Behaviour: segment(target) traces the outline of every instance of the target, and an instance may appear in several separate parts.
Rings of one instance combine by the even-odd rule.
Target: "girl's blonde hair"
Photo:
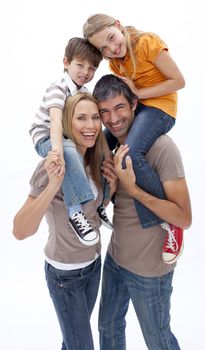
[[[108,15],[104,14],[95,14],[90,16],[84,24],[83,28],[83,32],[84,38],[88,40],[95,34],[103,30],[108,27],[113,26],[116,24],[117,20],[114,18]],[[133,67],[133,73],[131,79],[134,78],[136,71],[136,58],[133,50],[133,46],[136,44],[140,37],[140,36],[145,33],[141,31],[132,26],[125,26],[125,27],[120,24],[121,26],[121,30],[124,36],[126,41],[127,49],[130,55]],[[120,68],[123,75],[127,75],[122,64],[120,64]],[[121,61],[120,57],[118,61]]]
[[[89,166],[91,176],[99,189],[102,185],[101,178],[101,168],[100,170],[102,160],[107,154],[108,150],[108,146],[102,128],[97,137],[95,144],[92,148],[88,148],[85,154],[84,158],[84,162],[85,168]],[[98,107],[97,100],[89,93],[83,92],[79,92],[74,95],[69,97],[66,101],[63,112],[62,124],[63,126],[63,132],[64,136],[70,139],[75,142],[72,129],[72,122],[75,108],[78,103],[83,100],[89,101],[96,104]]]

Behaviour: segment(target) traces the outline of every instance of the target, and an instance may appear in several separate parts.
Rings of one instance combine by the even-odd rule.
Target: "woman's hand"
[[[103,163],[101,167],[102,173],[102,174],[106,179],[108,181],[110,193],[110,197],[111,199],[116,190],[118,185],[118,179],[115,173],[114,165],[113,160],[114,159],[110,157],[103,161]]]
[[[63,180],[65,171],[62,171],[61,160],[60,153],[59,153],[55,151],[50,151],[47,156],[46,158],[45,165],[44,165],[48,175],[49,180],[49,184],[52,185],[58,189],[60,188]]]
[[[117,175],[120,182],[123,187],[127,193],[128,193],[133,197],[135,196],[136,186],[136,178],[135,174],[133,170],[132,161],[130,157],[131,156],[126,156],[126,155],[130,148],[126,145],[121,145],[116,153],[114,157],[114,170],[116,175]],[[122,162],[124,158],[125,156],[125,161],[126,167],[124,170],[122,167]]]

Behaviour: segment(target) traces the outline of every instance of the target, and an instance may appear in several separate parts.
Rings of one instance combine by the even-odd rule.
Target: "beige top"
[[[159,225],[149,228],[143,229],[140,224],[136,211],[133,200],[123,189],[119,184],[115,197],[113,225],[113,231],[108,249],[110,254],[116,263],[128,270],[141,276],[150,277],[159,276],[169,272],[176,266],[174,264],[170,265],[163,263],[162,258],[162,248],[166,233]],[[164,135],[159,138],[148,152],[146,158],[159,175],[162,182],[179,178],[184,177],[184,173],[182,161],[179,151],[174,143],[169,137]]]
[[[101,248],[101,242],[92,246],[85,246],[80,242],[70,226],[68,222],[66,209],[64,205],[61,189],[56,195],[50,204],[46,214],[46,218],[49,228],[49,236],[44,251],[46,255],[49,259],[68,264],[80,263],[93,260],[96,258],[96,254],[100,254]],[[30,182],[31,187],[29,195],[36,198],[44,189],[48,182],[47,174],[43,166],[44,161],[40,162],[31,179]],[[102,193],[98,189],[99,193],[97,199],[84,205],[83,208],[85,214],[92,225],[100,234],[99,227],[102,225],[98,214],[96,210],[102,201]]]

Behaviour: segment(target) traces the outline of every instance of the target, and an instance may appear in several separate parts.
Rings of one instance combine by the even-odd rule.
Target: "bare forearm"
[[[63,153],[62,138],[62,111],[58,108],[51,108],[50,113],[50,119],[51,117],[50,126],[50,133],[52,149],[53,150],[60,152],[61,154]]]
[[[170,79],[167,80],[154,86],[149,87],[145,88],[140,88],[136,90],[136,93],[139,99],[155,98],[156,97],[163,96],[168,94],[179,90],[183,88],[184,87],[184,83],[183,81],[179,79],[178,81]]]
[[[191,209],[188,204],[188,207],[186,211],[177,204],[175,202],[165,199],[160,199],[146,192],[140,188],[136,186],[132,194],[132,197],[136,199],[158,216],[163,220],[185,229],[189,227],[191,223]],[[189,203],[189,198],[187,198],[187,202]]]
[[[54,197],[56,193],[56,188],[48,185],[44,191],[36,198],[30,197],[28,199],[24,205],[16,215],[14,219],[13,226],[13,233],[16,238],[20,240],[24,239],[36,233],[43,217],[49,205]]]

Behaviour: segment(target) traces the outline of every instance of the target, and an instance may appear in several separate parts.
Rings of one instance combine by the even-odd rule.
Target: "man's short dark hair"
[[[110,98],[116,97],[118,95],[122,95],[129,103],[131,107],[132,107],[137,97],[131,90],[127,84],[120,78],[112,74],[107,74],[100,78],[98,82],[96,84],[93,91],[93,95],[97,100],[99,102],[104,101]]]

